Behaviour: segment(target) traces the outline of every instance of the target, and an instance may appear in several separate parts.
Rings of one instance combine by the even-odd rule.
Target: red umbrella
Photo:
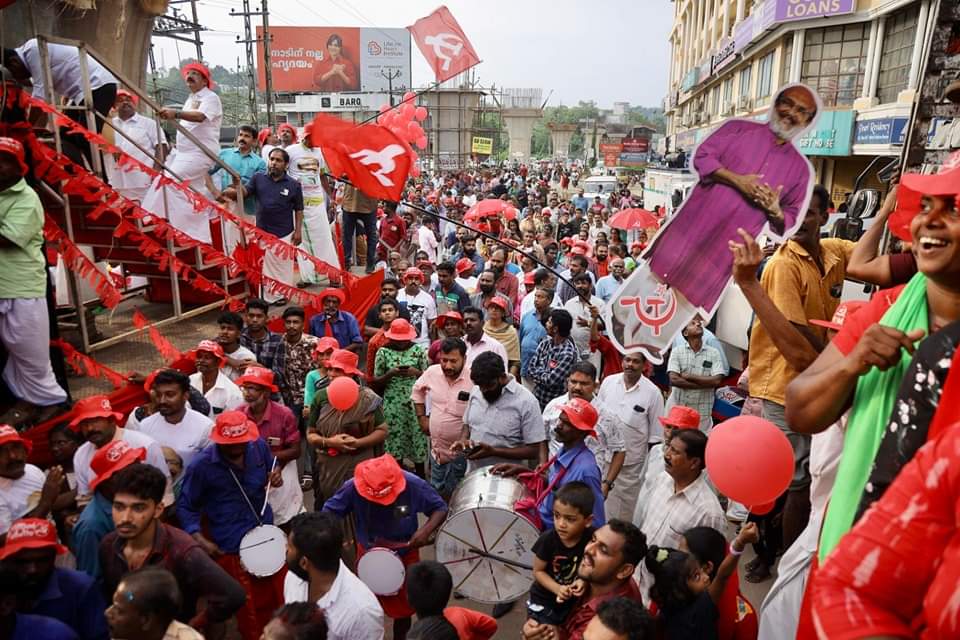
[[[471,219],[477,219],[499,214],[512,205],[506,201],[498,199],[485,199],[479,201],[468,210],[465,216]]]
[[[654,214],[642,208],[627,208],[616,213],[609,218],[607,223],[610,227],[624,230],[628,230],[652,228],[656,228],[660,225]]]

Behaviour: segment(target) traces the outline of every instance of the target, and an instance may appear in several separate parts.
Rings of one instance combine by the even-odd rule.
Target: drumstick
[[[264,516],[266,507],[268,503],[268,499],[270,491],[272,484],[269,480],[269,476],[271,476],[276,468],[278,459],[275,456],[274,458],[270,473],[268,475],[268,483],[265,494],[265,498],[263,506],[260,515],[261,519]]]
[[[532,565],[528,565],[490,553],[471,547],[467,550],[469,551],[483,557],[496,560],[505,564],[509,565],[529,571],[533,569]]]

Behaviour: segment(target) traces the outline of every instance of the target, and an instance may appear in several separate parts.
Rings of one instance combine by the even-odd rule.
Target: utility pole
[[[254,47],[256,42],[251,22],[251,16],[255,14],[250,11],[250,0],[243,0],[243,13],[231,10],[230,16],[243,16],[244,22],[244,40],[237,36],[237,43],[243,43],[245,47],[248,82],[248,102],[254,127],[258,127],[257,84]]]
[[[391,107],[393,107],[394,103],[392,85],[392,81],[397,78],[401,75],[401,70],[397,69],[395,73],[380,71],[381,76],[387,79],[388,83],[388,87],[389,101]]]
[[[244,39],[237,38],[237,43],[244,43],[246,48],[249,91],[248,99],[253,116],[254,125],[258,126],[258,111],[256,99],[256,82],[254,44],[259,41],[254,36],[250,17],[262,16],[263,32],[262,40],[264,49],[264,57],[263,64],[265,80],[266,126],[273,126],[273,103],[270,47],[271,39],[269,32],[268,1],[262,0],[261,11],[251,11],[250,6],[250,0],[243,0],[243,9],[242,13],[231,9],[230,16],[242,16],[244,20]]]

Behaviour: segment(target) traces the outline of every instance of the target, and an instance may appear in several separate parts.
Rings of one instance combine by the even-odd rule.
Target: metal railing
[[[45,99],[51,105],[57,104],[53,86],[48,43],[77,47],[84,95],[84,105],[71,105],[86,112],[87,130],[96,132],[97,117],[152,160],[160,173],[182,183],[183,179],[168,167],[165,159],[156,154],[156,150],[145,149],[122,129],[113,127],[109,120],[95,110],[89,73],[88,55],[110,72],[124,88],[138,97],[141,102],[153,111],[159,140],[164,139],[158,116],[163,107],[155,103],[150,96],[109,64],[101,55],[84,42],[65,38],[36,35],[44,75]],[[66,273],[70,299],[76,310],[83,352],[89,352],[120,342],[137,333],[140,329],[132,329],[93,343],[85,311],[86,302],[81,298],[77,275],[68,268]],[[180,293],[180,285],[174,261],[169,262],[169,278],[173,312],[172,316],[153,322],[154,326],[161,326],[199,315],[222,306],[224,301],[218,301],[184,311]],[[178,135],[192,142],[215,165],[226,172],[236,184],[242,177],[215,153],[206,147],[176,119],[173,123]],[[70,198],[62,197],[66,227],[65,232],[71,242],[75,242]],[[94,172],[106,179],[98,145],[90,140],[92,167]],[[229,294],[229,287],[240,279],[231,280],[226,265],[220,266],[222,288]],[[57,152],[62,154],[63,150],[60,128],[54,122],[53,135]],[[234,224],[217,211],[221,221],[221,234],[225,243],[228,225]],[[237,189],[237,210],[242,218],[244,209],[242,189]],[[202,269],[203,257],[198,248],[194,248],[195,270]],[[176,256],[177,248],[172,238],[166,238],[166,250]],[[167,187],[163,186],[164,217],[168,220]],[[138,229],[149,231],[152,227],[137,222]],[[245,235],[241,230],[238,236],[240,244],[245,245]],[[246,289],[245,295],[249,295],[249,286],[243,278]],[[191,184],[187,187],[200,194]]]

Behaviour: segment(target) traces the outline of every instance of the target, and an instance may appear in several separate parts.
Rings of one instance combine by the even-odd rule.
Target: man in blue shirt
[[[314,315],[310,321],[310,334],[319,337],[327,336],[336,338],[342,349],[354,352],[359,352],[363,345],[363,341],[357,320],[351,313],[340,310],[340,306],[345,302],[346,296],[342,289],[332,288],[323,289],[320,294],[323,304],[323,313]]]
[[[57,555],[65,553],[68,549],[58,543],[56,528],[52,522],[37,518],[25,518],[14,522],[10,528],[4,545],[0,551],[0,561],[16,572],[19,582],[20,610],[38,616],[46,616],[60,621],[73,630],[81,640],[107,640],[109,634],[104,612],[106,606],[93,578],[87,574],[55,566]],[[42,633],[33,637],[47,639]]]
[[[521,349],[521,377],[525,385],[532,391],[535,386],[534,382],[529,379],[528,365],[543,338],[548,337],[545,325],[550,312],[553,295],[553,291],[542,287],[534,289],[534,310],[530,311],[522,316],[518,332]]]
[[[259,524],[273,524],[273,514],[266,495],[266,485],[281,486],[280,470],[273,467],[274,457],[268,444],[260,438],[256,424],[240,411],[227,411],[219,414],[210,435],[211,444],[198,454],[186,468],[180,495],[177,501],[177,513],[182,529],[192,536],[247,592],[247,601],[236,614],[240,633],[243,638],[255,638],[269,621],[274,610],[282,604],[277,595],[282,593],[283,571],[267,577],[257,577],[247,572],[240,561],[239,550],[242,538]],[[211,539],[202,534],[201,520],[205,520]]]
[[[133,447],[124,440],[116,440],[96,451],[90,463],[91,469],[97,474],[90,484],[90,489],[94,494],[92,500],[81,513],[71,535],[71,547],[77,561],[77,568],[95,578],[99,579],[101,572],[99,557],[99,546],[103,538],[115,528],[112,516],[112,502],[114,495],[112,476],[121,470],[144,460],[147,452],[143,447]]]
[[[238,128],[236,147],[222,150],[219,155],[220,159],[238,173],[244,182],[249,181],[255,173],[264,173],[268,170],[266,163],[254,149],[254,145],[256,138],[256,130],[248,125],[242,125]],[[232,185],[232,176],[215,165],[210,172],[217,180],[218,184],[211,183],[207,185],[215,197],[219,197],[220,192]],[[256,198],[244,198],[244,213],[249,216],[253,216],[256,211]]]
[[[555,431],[556,438],[563,446],[558,455],[551,459],[547,472],[548,486],[552,487],[538,508],[544,530],[553,528],[553,513],[554,491],[569,482],[578,481],[589,486],[594,495],[594,505],[592,526],[600,529],[606,522],[600,470],[593,453],[586,445],[585,440],[587,436],[597,437],[594,428],[598,420],[598,413],[591,403],[584,399],[574,397],[560,407],[560,415]],[[493,466],[492,473],[500,475],[512,476],[529,471],[528,467],[512,463],[503,463]]]
[[[78,636],[75,631],[62,622],[45,616],[21,613],[17,611],[19,597],[21,593],[21,586],[19,576],[11,569],[0,566],[0,627],[3,631],[5,640],[78,640]]]
[[[393,548],[407,567],[419,561],[419,548],[426,544],[435,530],[444,522],[448,507],[440,495],[429,483],[412,473],[404,471],[390,453],[364,461],[356,466],[353,479],[346,481],[336,494],[324,503],[323,511],[343,518],[352,513],[354,517],[359,558],[365,551],[375,547]],[[378,596],[386,614],[394,619],[394,637],[406,637],[414,611],[408,604],[405,585],[395,596]],[[423,526],[418,526],[418,516],[421,512],[428,517]]]
[[[286,174],[290,157],[284,149],[276,148],[269,153],[268,173],[256,173],[242,185],[244,199],[251,197],[257,199],[256,222],[257,227],[275,236],[284,242],[296,246],[301,244],[304,202],[300,182]],[[263,273],[265,277],[289,287],[293,287],[293,257],[282,258],[266,246],[263,261]],[[287,298],[270,286],[272,282],[268,281],[263,284],[263,299],[276,306],[285,306]],[[223,197],[236,199],[236,188],[230,187],[223,190]]]

